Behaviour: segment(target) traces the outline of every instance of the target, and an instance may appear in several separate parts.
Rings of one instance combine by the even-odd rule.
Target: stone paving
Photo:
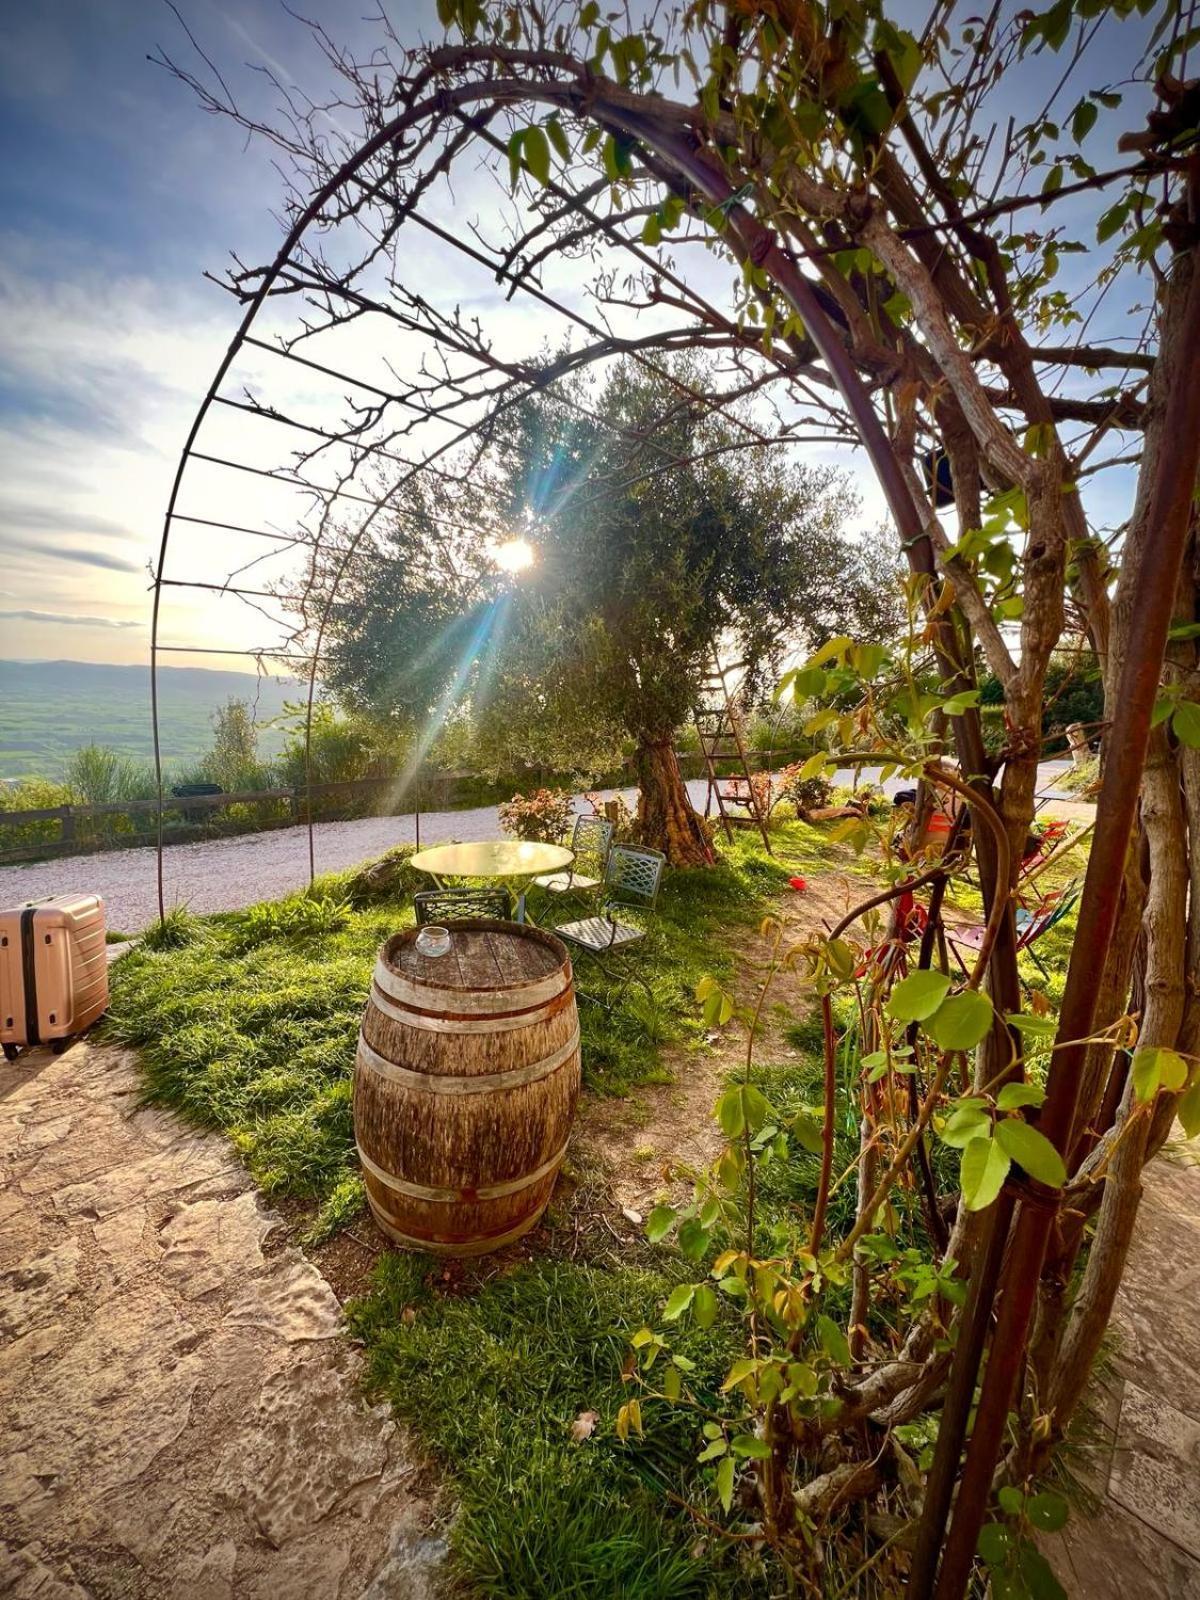
[[[1073,1600],[1200,1600],[1200,1140],[1171,1151],[1148,1166],[1131,1257],[1113,1314],[1116,1353],[1111,1372],[1093,1385],[1098,1443],[1085,1475],[1101,1502],[1094,1518],[1073,1518],[1062,1535],[1047,1543],[1047,1554]]]
[[[358,1389],[359,1354],[345,1337],[338,1301],[318,1270],[291,1245],[224,1139],[195,1132],[170,1113],[142,1106],[134,1057],[82,1041],[60,1056],[32,1051],[0,1074],[0,1594],[35,1600],[431,1600],[443,1557],[420,1474],[385,1406],[369,1408]]]

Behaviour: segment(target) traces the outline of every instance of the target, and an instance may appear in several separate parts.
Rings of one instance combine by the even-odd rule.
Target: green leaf
[[[951,1147],[963,1148],[974,1139],[981,1137],[990,1137],[991,1121],[982,1102],[972,1102],[955,1109],[940,1132],[941,1141]]]
[[[917,970],[899,982],[893,989],[887,1005],[888,1014],[897,1020],[905,1022],[926,1020],[938,1010],[948,993],[951,980],[947,975],[933,970]]]
[[[752,1133],[758,1132],[771,1114],[772,1109],[765,1097],[754,1085],[746,1084],[741,1087],[742,1103],[747,1126]]]
[[[726,1455],[718,1467],[716,1477],[717,1492],[723,1509],[728,1513],[731,1507],[733,1493],[735,1470],[735,1463],[732,1456]]]
[[[1127,219],[1130,211],[1130,202],[1120,201],[1108,209],[1100,218],[1097,227],[1097,241],[1103,243],[1119,231]]]
[[[652,1244],[660,1242],[670,1231],[676,1221],[676,1213],[673,1208],[666,1206],[657,1206],[651,1212],[647,1220],[645,1231],[647,1240]]]
[[[661,224],[657,215],[651,214],[644,222],[641,234],[642,242],[651,246],[656,245],[661,241],[662,233]]]
[[[821,647],[807,660],[806,667],[818,667],[829,661],[833,660],[851,648],[854,642],[850,637],[840,636],[828,641]]]
[[[1190,1139],[1200,1133],[1200,1075],[1196,1081],[1181,1098],[1177,1107],[1177,1116],[1184,1129],[1186,1136]]]
[[[510,176],[510,188],[515,190],[519,179],[521,167],[521,151],[525,133],[525,129],[518,129],[513,132],[509,139],[507,148]]]
[[[815,698],[823,694],[828,686],[828,674],[819,668],[810,665],[797,670],[792,680],[793,693],[796,700]]]
[[[682,1379],[678,1368],[673,1365],[669,1365],[664,1372],[663,1381],[663,1393],[668,1400],[678,1400],[682,1392]]]
[[[552,115],[545,121],[545,127],[551,143],[556,153],[563,162],[568,162],[571,153],[569,140],[556,115]]]
[[[717,1106],[717,1115],[720,1126],[727,1139],[737,1139],[745,1132],[745,1111],[739,1086],[726,1091],[719,1100]]]
[[[1185,1060],[1173,1050],[1160,1047],[1140,1047],[1134,1052],[1131,1071],[1136,1098],[1143,1101],[1152,1099],[1160,1088],[1174,1091],[1181,1088],[1187,1079],[1188,1069]]]
[[[675,1321],[688,1309],[692,1302],[695,1293],[696,1285],[682,1284],[676,1286],[672,1291],[665,1305],[662,1315],[664,1321]]]
[[[1045,1102],[1046,1092],[1042,1086],[1029,1082],[1014,1082],[1003,1085],[996,1098],[997,1107],[1003,1111],[1012,1111],[1025,1106],[1039,1107]]]
[[[544,185],[548,184],[550,177],[551,156],[549,141],[545,132],[541,127],[535,125],[526,129],[522,148],[526,166],[538,182]]]
[[[1011,1533],[1007,1526],[1001,1523],[989,1523],[980,1528],[977,1544],[977,1552],[988,1567],[999,1567],[1004,1565],[1007,1561],[1012,1541]]]
[[[771,1449],[766,1440],[753,1435],[742,1434],[734,1437],[731,1442],[731,1448],[734,1454],[743,1458],[758,1459],[770,1459]]]
[[[1174,711],[1171,721],[1172,730],[1180,743],[1190,748],[1200,748],[1200,704],[1184,700],[1179,702]]]
[[[702,1329],[708,1330],[715,1323],[718,1307],[718,1299],[715,1289],[706,1283],[696,1287],[692,1305],[693,1315],[697,1325]]]
[[[1057,1029],[1057,1021],[1054,1017],[1020,1013],[1005,1013],[1005,1020],[1020,1032],[1036,1037],[1052,1037]]]
[[[979,1137],[970,1141],[964,1149],[960,1169],[960,1184],[967,1208],[972,1211],[982,1211],[995,1200],[1008,1174],[1011,1159],[998,1145],[995,1138]]]
[[[1093,102],[1084,98],[1076,107],[1071,118],[1071,133],[1073,138],[1077,143],[1083,140],[1096,122],[1098,114],[1098,106]]]
[[[600,10],[598,0],[589,0],[581,9],[579,17],[579,26],[583,29],[590,29],[598,19]]]
[[[948,996],[934,1014],[924,1022],[925,1029],[943,1050],[968,1050],[973,1048],[988,1034],[993,1018],[993,1006],[989,996],[977,990],[965,990],[957,994]]]
[[[828,1356],[839,1366],[849,1366],[852,1361],[850,1347],[840,1326],[827,1315],[822,1314],[818,1317],[816,1326],[819,1341]]]
[[[1064,1497],[1051,1491],[1042,1491],[1032,1496],[1025,1508],[1025,1513],[1032,1526],[1043,1532],[1057,1532],[1067,1523],[1069,1516],[1069,1506]]]
[[[1008,1117],[996,1124],[995,1136],[1009,1157],[1016,1161],[1031,1177],[1051,1187],[1060,1187],[1066,1181],[1067,1173],[1061,1155],[1043,1134],[1020,1118]]]
[[[957,717],[963,715],[965,711],[979,705],[980,699],[980,690],[969,690],[952,695],[943,702],[940,708],[948,717]]]

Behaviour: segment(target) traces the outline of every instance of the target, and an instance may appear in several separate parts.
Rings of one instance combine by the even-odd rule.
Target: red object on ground
[[[790,887],[799,892],[805,891],[807,886],[804,877],[794,876],[788,879]]]

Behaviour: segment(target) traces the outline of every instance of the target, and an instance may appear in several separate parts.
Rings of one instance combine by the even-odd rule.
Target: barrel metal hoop
[[[548,1160],[527,1175],[498,1183],[471,1188],[452,1188],[412,1183],[384,1170],[367,1155],[360,1144],[356,1142],[359,1158],[366,1171],[387,1189],[414,1198],[432,1202],[461,1204],[496,1199],[515,1194],[552,1174],[563,1161],[567,1149],[566,1143]]]
[[[420,1092],[456,1096],[491,1093],[533,1083],[551,1074],[567,1062],[578,1049],[580,1036],[576,1025],[568,1042],[550,1056],[521,1067],[497,1073],[472,1076],[444,1076],[415,1071],[390,1062],[371,1047],[360,1032],[357,1053],[359,1063],[404,1086]]]
[[[519,1011],[486,1015],[445,1013],[434,1014],[427,1010],[412,1009],[398,1003],[376,987],[371,996],[372,1002],[382,1013],[411,1027],[433,1032],[458,1034],[507,1032],[550,1019],[573,1003],[575,994],[571,988],[563,989],[550,1003]]]
[[[540,1211],[524,1218],[517,1224],[495,1233],[435,1234],[411,1234],[398,1227],[375,1198],[368,1196],[375,1224],[395,1243],[418,1250],[464,1255],[489,1253],[502,1248],[528,1232],[537,1222]]]
[[[416,984],[395,971],[380,957],[374,968],[374,982],[380,990],[394,1000],[426,1010],[432,1005],[443,1003],[467,1014],[489,1014],[495,1009],[497,997],[512,992],[523,1007],[533,1007],[549,1001],[569,987],[569,975],[561,966],[544,978],[528,984],[507,984],[472,990],[458,990],[426,983]]]

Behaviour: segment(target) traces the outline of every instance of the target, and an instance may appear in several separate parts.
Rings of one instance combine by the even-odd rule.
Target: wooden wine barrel
[[[451,950],[444,957],[426,957],[416,947],[416,928],[395,935],[380,950],[361,1026],[354,1079],[354,1126],[371,1212],[382,1231],[401,1245],[449,1255],[475,1255],[498,1249],[531,1229],[546,1207],[565,1153],[580,1082],[579,1026],[570,959],[562,942],[539,929],[506,922],[477,920],[451,926]]]

